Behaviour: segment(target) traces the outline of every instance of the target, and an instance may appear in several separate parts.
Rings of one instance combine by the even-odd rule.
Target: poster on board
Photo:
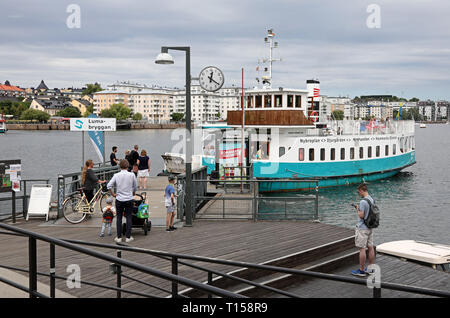
[[[21,160],[2,160],[0,163],[0,192],[9,192],[13,191],[18,192],[20,191],[21,171]]]

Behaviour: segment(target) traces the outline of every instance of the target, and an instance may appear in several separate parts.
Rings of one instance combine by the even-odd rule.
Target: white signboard
[[[70,130],[73,131],[116,131],[116,118],[70,118]]]
[[[46,184],[36,184],[32,186],[32,187],[26,220],[28,221],[29,217],[38,216],[45,216],[48,222],[48,217],[51,198],[52,190],[52,185]]]

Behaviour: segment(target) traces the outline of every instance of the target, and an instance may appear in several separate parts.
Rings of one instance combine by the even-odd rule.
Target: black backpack
[[[372,205],[372,203],[369,199],[365,198],[364,199],[369,205],[369,211],[368,215],[366,219],[364,219],[364,224],[370,229],[377,228],[379,225],[380,216],[380,212],[378,207],[375,203],[375,200]]]

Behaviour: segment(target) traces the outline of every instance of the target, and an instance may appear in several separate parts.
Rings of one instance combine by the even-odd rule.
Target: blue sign
[[[104,132],[102,131],[89,131],[88,133],[95,150],[98,156],[99,156],[100,162],[104,162]],[[98,118],[96,114],[92,114],[87,117],[89,118]],[[81,124],[82,126],[82,121]]]

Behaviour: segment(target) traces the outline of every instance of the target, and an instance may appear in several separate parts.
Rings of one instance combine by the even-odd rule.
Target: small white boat
[[[180,174],[185,173],[185,155],[178,153],[170,153],[166,152],[166,153],[160,156],[163,158],[164,164],[164,171],[171,174]],[[198,155],[192,155],[192,171],[200,168],[203,166],[202,161],[202,156]]]
[[[442,269],[443,271],[450,272],[450,245],[446,245],[410,240],[403,240],[399,241],[394,241],[381,244],[376,247],[377,252],[384,254],[395,256],[405,259],[429,265],[435,269]]]
[[[419,127],[422,128],[426,128],[426,124],[422,123],[422,125],[421,123]]]

